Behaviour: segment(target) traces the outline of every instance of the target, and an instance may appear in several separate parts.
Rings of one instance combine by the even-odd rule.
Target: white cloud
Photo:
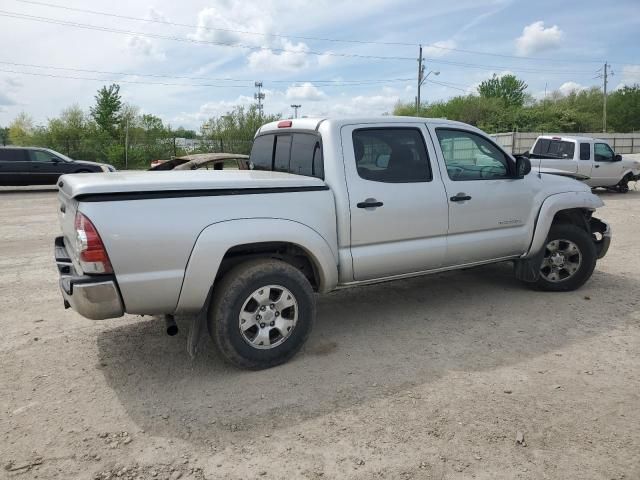
[[[452,48],[456,48],[457,44],[454,40],[450,39],[451,40],[438,41],[430,45],[423,48],[423,55],[427,57],[437,58],[442,57],[450,53]]]
[[[268,41],[272,25],[271,16],[257,5],[252,2],[238,2],[230,0],[220,0],[217,6],[205,8],[198,13],[197,31],[189,36],[195,40],[225,43],[240,43],[254,45],[261,45]],[[257,35],[242,32],[255,32]]]
[[[305,43],[301,42],[294,44],[285,39],[282,43],[284,51],[279,52],[269,49],[262,49],[251,53],[247,58],[250,69],[264,71],[295,71],[309,67],[310,62],[307,53],[309,49]]]
[[[147,38],[134,36],[129,38],[127,42],[127,46],[135,55],[160,61],[166,60],[166,56],[163,50],[159,48],[156,44]]]
[[[564,34],[556,24],[546,29],[543,21],[538,21],[524,27],[522,35],[516,39],[516,50],[519,55],[528,55],[533,54],[556,47],[560,46]]]
[[[306,82],[301,85],[293,85],[287,88],[285,95],[288,100],[303,101],[318,101],[326,99],[327,95],[310,82]]]
[[[579,92],[587,89],[587,87],[576,82],[572,81],[569,81],[562,84],[557,90],[563,95],[568,95],[573,92]]]
[[[620,88],[624,86],[631,86],[635,84],[640,84],[640,65],[629,65],[623,67],[621,75],[621,79],[620,83],[617,88]]]

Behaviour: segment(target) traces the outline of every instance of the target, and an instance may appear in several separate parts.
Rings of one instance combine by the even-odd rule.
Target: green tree
[[[498,77],[495,73],[493,77],[482,82],[477,89],[480,96],[486,98],[501,98],[507,105],[520,107],[524,104],[525,96],[525,91],[528,86],[523,80],[519,80],[516,76],[509,74]]]
[[[50,119],[48,123],[48,135],[53,149],[61,152],[73,158],[82,158],[83,154],[83,145],[89,135],[88,121],[84,112],[78,105],[74,105],[62,111],[59,118]]]
[[[220,151],[224,152],[248,154],[250,151],[254,135],[263,124],[277,120],[281,115],[261,115],[256,105],[252,105],[248,108],[238,106],[225,114],[218,117],[211,118],[202,124],[201,130],[204,141],[205,139],[204,147],[210,151]]]
[[[608,126],[618,132],[631,132],[640,130],[640,85],[636,84],[632,86],[625,86],[613,92],[608,98]]]
[[[114,139],[117,135],[117,127],[121,119],[120,114],[123,106],[120,94],[120,85],[113,84],[108,87],[103,86],[95,96],[96,103],[90,110],[91,115],[99,127],[106,132]]]
[[[0,143],[2,146],[6,146],[9,142],[9,128],[7,127],[0,127]]]
[[[15,145],[26,146],[31,145],[31,139],[35,129],[33,120],[29,115],[22,111],[11,123],[9,126],[9,142]]]

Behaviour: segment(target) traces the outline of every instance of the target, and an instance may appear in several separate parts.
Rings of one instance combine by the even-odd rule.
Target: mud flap
[[[545,249],[543,248],[533,256],[525,259],[519,259],[514,262],[514,269],[515,277],[519,280],[530,283],[536,282],[540,276],[540,267],[544,257]]]
[[[210,289],[208,296],[202,309],[193,319],[190,326],[187,338],[187,351],[192,360],[196,358],[201,337],[206,325],[210,300],[212,293],[212,289]]]

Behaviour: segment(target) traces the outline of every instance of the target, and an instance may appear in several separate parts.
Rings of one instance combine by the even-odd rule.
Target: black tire
[[[577,271],[566,279],[554,282],[547,280],[542,274],[536,282],[530,285],[539,290],[546,291],[570,291],[578,289],[588,281],[592,274],[595,268],[597,259],[597,252],[592,238],[584,229],[572,224],[557,224],[552,226],[545,242],[545,249],[548,244],[555,240],[567,240],[574,243],[577,247],[581,256],[581,261]]]
[[[629,191],[629,186],[628,184],[630,180],[630,176],[625,176],[619,183],[616,187],[617,191],[620,193],[628,193]]]
[[[296,354],[307,340],[315,322],[316,310],[314,292],[308,280],[299,270],[287,263],[274,259],[259,259],[247,261],[231,269],[214,288],[208,315],[208,325],[211,338],[225,359],[236,366],[247,369],[256,370],[270,368],[286,362]],[[251,345],[241,332],[239,323],[241,310],[249,297],[259,289],[271,285],[282,286],[290,291],[297,303],[297,320],[290,334],[278,345],[268,349],[260,349]]]

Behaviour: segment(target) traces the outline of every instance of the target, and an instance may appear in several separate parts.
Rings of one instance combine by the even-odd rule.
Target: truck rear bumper
[[[64,245],[63,237],[57,237],[54,244],[56,264],[60,274],[59,284],[65,308],[71,308],[87,319],[98,320],[121,317],[124,313],[124,308],[115,279],[114,275],[77,275]]]

